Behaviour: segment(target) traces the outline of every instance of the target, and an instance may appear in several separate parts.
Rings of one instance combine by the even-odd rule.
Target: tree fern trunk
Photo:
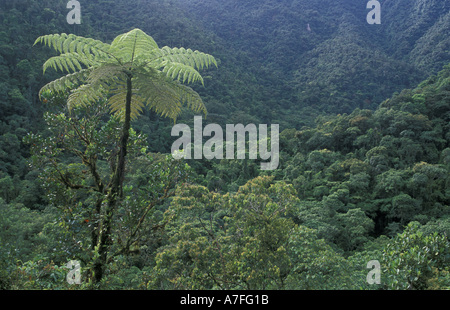
[[[116,171],[114,176],[115,178],[112,187],[117,188],[120,192],[122,187],[124,177],[125,169],[125,165],[127,150],[127,145],[129,138],[129,134],[131,118],[131,108],[132,90],[132,86],[131,75],[129,75],[127,81],[127,94],[126,99],[125,114],[124,125],[122,135],[119,146],[120,147],[118,163],[117,162]]]
[[[119,145],[120,150],[119,151],[116,169],[112,178],[110,189],[106,199],[106,208],[100,228],[98,240],[97,252],[93,269],[94,273],[94,279],[96,283],[100,282],[103,277],[105,268],[107,263],[107,257],[112,241],[111,237],[112,223],[113,216],[116,208],[117,200],[121,195],[123,182],[125,173],[125,167],[127,151],[127,146],[129,138],[129,134],[131,118],[132,80],[132,76],[128,74],[127,85],[127,92],[125,110],[125,117],[122,134]]]

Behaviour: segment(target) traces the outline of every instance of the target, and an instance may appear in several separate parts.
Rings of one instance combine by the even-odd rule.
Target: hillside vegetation
[[[68,25],[66,0],[17,0],[0,2],[0,227],[0,289],[421,289],[449,289],[450,175],[450,0],[382,0],[382,25],[367,25],[366,1],[239,0],[110,0],[82,1],[82,24]],[[131,122],[129,151],[122,191],[112,220],[109,261],[101,281],[93,283],[88,272],[97,256],[92,240],[97,228],[91,207],[102,200],[89,187],[97,181],[94,171],[107,181],[113,168],[122,123],[120,117],[111,116],[102,97],[93,108],[81,107],[69,112],[66,106],[68,93],[38,95],[44,85],[64,75],[50,68],[43,74],[42,65],[56,52],[33,44],[40,35],[69,33],[110,43],[115,37],[136,28],[152,36],[159,46],[184,47],[214,55],[218,68],[201,70],[204,84],[190,85],[201,97],[209,113],[203,123],[232,124],[280,124],[280,163],[277,170],[261,171],[259,160],[174,160],[170,157],[172,120],[166,120],[150,109]],[[81,285],[70,285],[66,280],[68,261],[80,260],[83,270]],[[367,283],[367,262],[375,260],[381,262],[381,285]],[[177,122],[193,126],[194,111],[183,110]],[[93,146],[85,147],[76,130],[90,134]],[[79,159],[86,153],[91,161]]]

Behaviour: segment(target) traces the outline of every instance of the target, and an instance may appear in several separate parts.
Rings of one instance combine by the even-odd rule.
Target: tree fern
[[[98,213],[104,214],[93,233],[95,260],[92,267],[96,283],[101,280],[107,260],[112,223],[112,219],[117,202],[121,194],[125,171],[125,164],[131,119],[138,117],[146,107],[163,116],[176,120],[185,106],[197,112],[206,113],[206,109],[199,95],[191,88],[181,83],[204,82],[198,70],[217,64],[213,56],[189,49],[164,47],[160,49],[153,38],[137,28],[118,36],[109,44],[100,41],[71,34],[55,34],[38,37],[34,44],[41,43],[54,49],[61,54],[47,60],[43,66],[44,72],[49,68],[69,73],[65,76],[49,83],[41,89],[40,95],[44,92],[66,93],[70,91],[67,102],[69,110],[78,105],[92,105],[101,100],[107,100],[111,112],[121,117],[123,121],[122,133],[118,144],[119,148],[110,182],[105,188],[105,203],[100,206],[105,209]]]

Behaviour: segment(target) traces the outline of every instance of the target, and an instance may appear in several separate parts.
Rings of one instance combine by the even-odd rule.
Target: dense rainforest
[[[366,1],[246,0],[80,0],[81,24],[69,24],[66,17],[70,10],[66,0],[12,0],[0,2],[0,288],[8,290],[37,289],[261,290],[414,289],[419,290],[450,289],[450,12],[450,0],[381,0],[381,24],[368,24]],[[207,111],[203,124],[279,124],[279,164],[276,170],[262,170],[258,159],[173,159],[171,153],[173,120],[193,127],[194,115],[203,114],[202,107]],[[76,51],[78,64],[88,67],[63,71],[63,61]],[[64,33],[76,35],[61,44],[35,44],[65,39],[56,36],[36,41],[41,36]],[[127,121],[120,107],[127,101],[132,105],[130,130],[123,130]],[[75,261],[79,263],[80,281],[74,283],[68,275]],[[379,262],[379,282],[368,277],[373,261]],[[179,108],[172,98],[182,92],[188,107]],[[198,81],[188,85],[167,79],[185,73],[186,82]],[[153,99],[145,109],[134,96]],[[125,149],[126,163],[120,170],[120,154]],[[86,74],[91,74],[80,88],[74,86]],[[152,84],[162,95],[158,96],[144,86]]]

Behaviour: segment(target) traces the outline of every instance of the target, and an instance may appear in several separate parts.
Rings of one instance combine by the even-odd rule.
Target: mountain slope
[[[356,107],[369,108],[373,109],[383,100],[395,92],[415,85],[425,78],[441,69],[450,59],[448,46],[450,41],[448,34],[450,1],[402,1],[382,1],[382,25],[369,25],[366,21],[366,1],[357,2],[348,0],[288,1],[263,0],[259,1],[225,1],[187,0],[179,2],[206,28],[210,29],[227,43],[227,47],[240,51],[244,51],[252,64],[265,69],[269,76],[283,80],[298,97],[289,103],[290,113],[312,107],[316,110],[331,113],[349,112]]]

